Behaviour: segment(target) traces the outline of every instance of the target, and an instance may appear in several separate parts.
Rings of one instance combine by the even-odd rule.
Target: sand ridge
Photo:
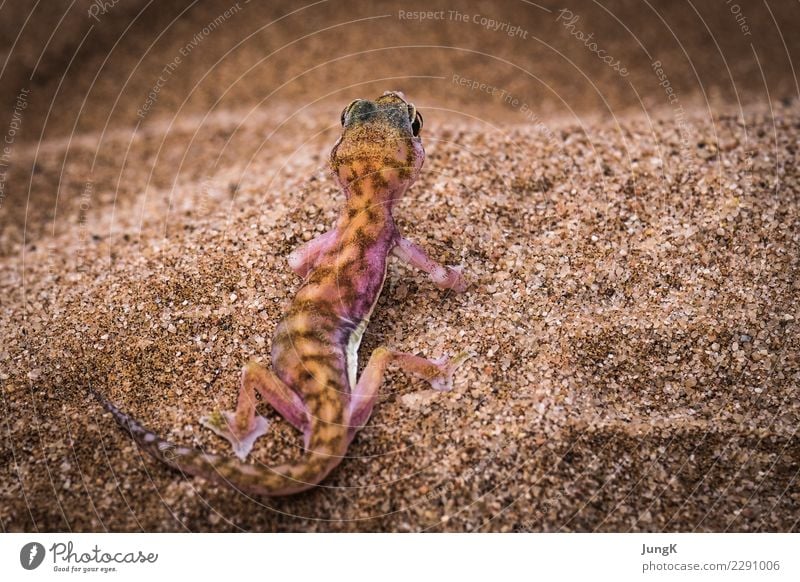
[[[441,293],[421,275],[395,262],[361,353],[383,344],[434,356],[465,349],[475,354],[459,371],[454,392],[436,395],[399,373],[390,374],[375,414],[325,488],[290,499],[256,500],[178,474],[143,457],[85,391],[88,383],[175,441],[224,453],[224,444],[201,428],[196,419],[211,407],[231,405],[241,362],[268,354],[270,333],[298,282],[285,264],[285,255],[311,233],[331,225],[340,201],[316,154],[297,160],[289,178],[265,195],[262,182],[270,171],[222,177],[208,189],[219,190],[219,207],[197,214],[204,192],[188,191],[179,204],[136,213],[117,207],[113,234],[79,239],[70,231],[26,253],[26,284],[10,269],[3,272],[3,384],[10,452],[2,504],[5,529],[139,530],[554,530],[793,529],[796,517],[797,335],[794,326],[797,295],[797,175],[790,163],[776,184],[773,166],[795,148],[787,130],[800,122],[797,106],[787,106],[774,117],[779,142],[764,111],[747,112],[747,138],[735,115],[716,120],[717,141],[711,141],[702,123],[691,125],[692,165],[685,165],[669,121],[623,120],[626,150],[593,146],[620,138],[614,123],[594,126],[590,136],[574,125],[555,128],[557,141],[521,124],[488,135],[480,124],[431,121],[426,171],[397,211],[399,226],[443,262],[463,263],[474,285],[464,296]],[[279,420],[254,451],[256,462],[275,463],[300,453],[301,439]],[[746,176],[720,171],[730,166],[750,169]]]

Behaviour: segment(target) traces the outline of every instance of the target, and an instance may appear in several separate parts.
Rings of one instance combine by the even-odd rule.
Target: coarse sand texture
[[[573,8],[579,28],[628,68],[627,78],[607,66],[557,19],[558,7],[453,4],[463,13],[488,15],[529,32],[527,39],[472,22],[401,20],[396,3],[382,2],[359,15],[331,2],[292,16],[286,2],[258,10],[248,2],[201,34],[232,2],[193,8],[170,25],[185,5],[167,1],[159,14],[122,2],[93,19],[70,12],[45,48],[57,23],[44,16],[28,25],[4,75],[4,133],[17,105],[19,132],[4,166],[0,219],[0,523],[3,531],[793,531],[800,521],[800,340],[797,323],[800,294],[800,103],[791,65],[798,55],[788,7],[748,7],[749,37],[728,9],[655,3],[647,19],[623,2]],[[439,392],[391,367],[372,417],[336,470],[317,489],[288,498],[256,498],[171,470],[142,453],[89,394],[90,386],[173,442],[228,455],[230,446],[198,423],[207,411],[233,407],[242,365],[252,358],[268,365],[272,332],[301,282],[285,262],[290,251],[331,227],[344,201],[327,169],[328,155],[340,132],[340,110],[353,99],[402,89],[425,117],[422,135],[427,157],[421,176],[394,211],[398,228],[443,264],[461,265],[472,286],[463,294],[438,290],[424,273],[390,259],[387,280],[361,347],[361,365],[378,345],[431,356],[469,351],[450,392]],[[263,402],[258,405],[272,425],[251,453],[251,462],[274,465],[302,454],[302,437]],[[515,103],[457,78],[501,88]],[[156,99],[142,110],[160,73],[166,75]],[[90,44],[77,45],[91,24]],[[194,49],[180,53],[198,33]]]

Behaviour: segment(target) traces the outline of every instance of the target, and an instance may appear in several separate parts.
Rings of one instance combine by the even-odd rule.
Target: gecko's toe
[[[453,376],[455,372],[466,360],[470,358],[470,354],[464,351],[451,358],[446,355],[431,361],[432,364],[440,371],[428,381],[434,390],[446,392],[452,390],[453,386]]]
[[[268,430],[269,422],[262,416],[255,416],[250,426],[246,432],[234,429],[235,425],[234,421],[235,417],[234,412],[215,412],[200,419],[200,423],[230,442],[236,456],[244,461],[252,449],[257,438],[265,434]]]
[[[469,282],[463,273],[463,265],[457,265],[455,266],[449,266],[450,271],[448,279],[449,279],[449,283],[448,287],[456,293],[463,293],[469,288]]]

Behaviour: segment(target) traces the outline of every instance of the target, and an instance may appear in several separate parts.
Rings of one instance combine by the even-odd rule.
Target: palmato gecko
[[[429,274],[436,286],[462,293],[468,287],[459,267],[441,266],[399,233],[392,216],[393,207],[416,179],[426,156],[419,136],[423,117],[401,92],[387,92],[374,101],[358,99],[346,106],[341,117],[343,132],[330,153],[330,167],[347,200],[335,228],[300,247],[288,256],[289,266],[305,280],[281,322],[277,325],[272,342],[272,372],[253,361],[243,368],[236,411],[215,412],[201,419],[201,423],[231,442],[236,456],[223,456],[172,444],[147,429],[95,392],[103,404],[146,452],[183,472],[230,485],[248,494],[285,495],[307,490],[322,481],[341,461],[357,431],[367,424],[388,364],[393,361],[406,371],[427,380],[435,390],[451,390],[454,370],[468,357],[465,353],[433,360],[383,347],[375,348],[359,379],[357,375],[357,354],[360,342],[383,287],[390,253]],[[305,451],[297,460],[272,467],[243,463],[257,438],[267,432],[267,420],[256,413],[256,392],[304,435]]]

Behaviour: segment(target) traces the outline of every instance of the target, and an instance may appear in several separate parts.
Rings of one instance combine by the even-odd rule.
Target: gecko
[[[466,352],[432,359],[379,346],[373,352],[358,378],[358,349],[386,280],[390,254],[425,272],[437,287],[463,293],[469,286],[460,267],[442,265],[430,258],[421,247],[401,235],[393,219],[394,207],[418,177],[426,156],[420,136],[424,118],[401,91],[389,91],[374,100],[355,99],[341,112],[342,133],[330,152],[329,167],[346,200],[335,226],[292,252],[288,258],[289,267],[304,280],[272,336],[271,370],[253,360],[243,367],[235,411],[215,411],[201,418],[200,423],[231,443],[234,455],[221,455],[174,444],[150,430],[95,391],[94,395],[145,452],[184,473],[224,484],[248,494],[274,496],[294,494],[319,485],[343,459],[356,433],[368,423],[388,365],[393,362],[406,372],[426,380],[434,390],[451,391],[454,372],[469,356]],[[256,413],[256,393],[304,436],[304,451],[295,460],[270,467],[245,462],[257,439],[268,432],[268,419]]]

